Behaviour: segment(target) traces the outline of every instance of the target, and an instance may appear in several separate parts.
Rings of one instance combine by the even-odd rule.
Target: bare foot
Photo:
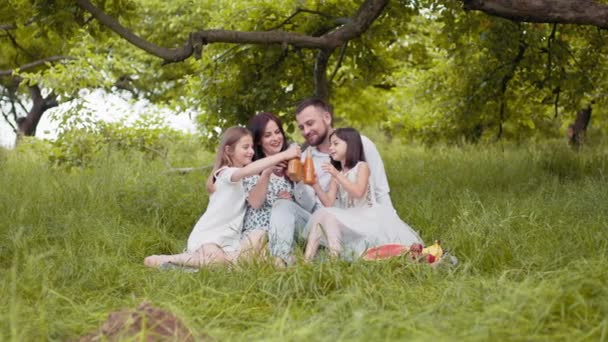
[[[171,261],[171,256],[169,255],[151,255],[153,256],[149,256],[144,259],[144,265],[148,266],[149,267],[158,267],[163,264]]]

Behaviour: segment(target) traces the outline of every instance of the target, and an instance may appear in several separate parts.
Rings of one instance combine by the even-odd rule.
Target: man
[[[290,200],[277,200],[272,209],[270,221],[269,243],[272,256],[276,258],[278,265],[294,263],[291,253],[293,243],[300,235],[311,215],[321,204],[312,187],[300,182],[295,185],[294,192],[295,202]],[[303,160],[310,149],[319,185],[327,192],[331,176],[321,168],[322,164],[329,161],[329,135],[333,130],[332,125],[333,117],[330,106],[322,100],[317,98],[311,98],[301,101],[296,109],[295,114],[299,129],[309,146],[307,150],[302,153]],[[365,157],[370,168],[374,193],[379,204],[392,207],[388,182],[381,157],[374,143],[366,137],[362,136]]]

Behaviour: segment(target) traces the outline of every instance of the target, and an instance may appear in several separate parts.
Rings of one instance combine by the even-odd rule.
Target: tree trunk
[[[58,104],[54,95],[51,94],[45,98],[42,96],[40,88],[36,85],[29,87],[30,94],[32,101],[32,106],[26,117],[19,118],[17,122],[19,131],[17,135],[26,136],[34,136],[36,133],[37,126],[43,114],[49,109],[57,106]]]
[[[327,70],[329,59],[334,49],[323,49],[319,50],[316,61],[314,71],[314,76],[315,96],[322,99],[327,102],[329,101],[330,93],[330,87],[329,82],[327,76]]]
[[[567,133],[569,140],[569,144],[575,148],[579,148],[584,142],[585,137],[587,128],[590,121],[592,111],[591,104],[584,109],[578,112],[574,124],[569,125]]]

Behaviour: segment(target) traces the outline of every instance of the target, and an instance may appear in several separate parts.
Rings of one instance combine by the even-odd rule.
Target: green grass
[[[141,262],[147,254],[181,252],[191,228],[207,205],[203,172],[183,176],[166,173],[166,164],[139,154],[109,153],[89,168],[66,170],[50,166],[42,152],[33,148],[0,153],[0,340],[70,340],[95,330],[113,310],[135,307],[145,299],[176,314],[199,337],[207,334],[219,340],[474,340],[606,341],[608,336],[608,155],[604,144],[574,154],[560,142],[547,142],[531,146],[451,147],[382,146],[394,201],[401,218],[420,231],[426,242],[438,239],[462,261],[455,269],[435,269],[398,260],[353,263],[333,262],[302,264],[280,272],[263,262],[226,269],[212,268],[195,273],[146,269]],[[212,156],[190,150],[170,154],[182,167],[209,163]]]

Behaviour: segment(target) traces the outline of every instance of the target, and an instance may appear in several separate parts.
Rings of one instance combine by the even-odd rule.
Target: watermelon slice
[[[398,256],[405,254],[409,250],[408,246],[403,245],[399,244],[386,244],[367,249],[362,255],[363,260],[378,260],[385,259]]]

